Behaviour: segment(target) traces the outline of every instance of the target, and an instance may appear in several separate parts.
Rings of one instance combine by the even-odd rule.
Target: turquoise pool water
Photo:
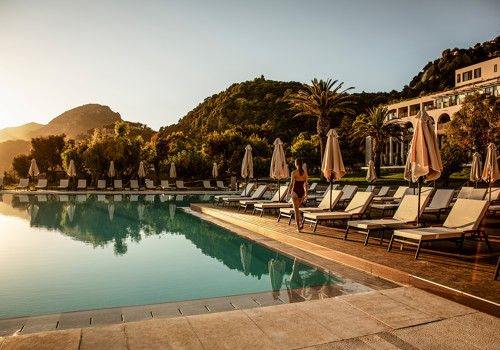
[[[178,209],[194,202],[208,201],[210,196],[130,195],[91,196],[19,195],[2,195],[0,205],[0,318],[5,318],[50,313],[196,299],[299,288],[319,288],[335,282],[340,290],[352,288],[353,282],[336,278],[254,243]],[[357,286],[365,291],[370,288]]]

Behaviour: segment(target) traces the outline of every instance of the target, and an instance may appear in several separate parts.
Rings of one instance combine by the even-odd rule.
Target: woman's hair
[[[304,172],[303,167],[303,159],[301,158],[297,158],[296,160],[297,168],[299,172],[299,175],[302,176],[303,176]]]

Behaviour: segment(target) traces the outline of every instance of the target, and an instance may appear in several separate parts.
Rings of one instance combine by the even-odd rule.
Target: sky
[[[32,122],[45,124],[67,110],[89,103],[102,104],[121,114],[122,119],[146,124],[154,129],[173,124],[210,96],[225,90],[230,84],[251,80],[262,75],[267,79],[308,83],[314,78],[339,80],[356,92],[370,92],[400,90],[429,62],[439,58],[445,48],[466,48],[491,40],[500,34],[500,0],[419,0],[300,0],[175,0],[134,0],[0,0],[0,129]]]

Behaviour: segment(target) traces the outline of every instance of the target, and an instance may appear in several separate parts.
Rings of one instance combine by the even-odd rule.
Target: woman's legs
[[[297,229],[300,230],[302,225],[302,219],[301,214],[299,209],[304,197],[299,198],[295,192],[294,193],[293,191],[291,196],[294,209],[295,219],[297,225]]]

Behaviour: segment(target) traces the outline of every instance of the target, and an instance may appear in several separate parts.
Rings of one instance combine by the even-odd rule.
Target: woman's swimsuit
[[[301,181],[295,180],[293,190],[299,199],[303,197],[305,193],[304,186],[304,181]]]

